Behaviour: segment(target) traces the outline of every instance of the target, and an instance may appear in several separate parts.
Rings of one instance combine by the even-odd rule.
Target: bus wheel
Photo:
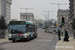
[[[15,40],[12,41],[15,42]]]
[[[35,38],[37,38],[37,34],[36,33]]]
[[[34,37],[37,38],[37,35]]]

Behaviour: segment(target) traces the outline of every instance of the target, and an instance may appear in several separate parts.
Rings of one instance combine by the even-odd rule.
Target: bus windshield
[[[9,25],[9,32],[12,33],[26,33],[26,25]]]

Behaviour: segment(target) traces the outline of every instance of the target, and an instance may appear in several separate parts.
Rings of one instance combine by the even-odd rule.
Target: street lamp
[[[43,14],[41,15],[45,15],[45,22],[47,18],[47,14]]]
[[[42,12],[47,12],[48,14],[48,22],[49,20],[49,13],[51,12],[55,12],[53,11],[44,11]]]
[[[26,22],[27,20],[27,10],[30,9],[34,9],[32,8],[19,8],[22,9],[26,9]]]
[[[49,21],[49,13],[51,12],[55,12],[53,11],[44,11],[42,12],[47,12],[48,14],[48,23]],[[49,27],[49,22],[48,25]]]
[[[57,5],[58,5],[58,9],[59,11],[59,6],[62,5],[66,5],[68,3],[61,3],[63,4],[57,3],[52,3],[50,4]]]

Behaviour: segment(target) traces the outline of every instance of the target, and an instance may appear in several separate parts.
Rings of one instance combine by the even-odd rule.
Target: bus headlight
[[[26,38],[27,38],[27,36],[23,36]]]
[[[23,36],[29,36],[29,34],[23,34]]]
[[[11,38],[11,36],[8,37]]]
[[[23,35],[26,39],[28,35],[29,37],[29,34],[23,34]]]
[[[11,34],[7,35],[10,36],[11,36]]]
[[[8,38],[11,38],[11,34],[10,35],[9,33]]]

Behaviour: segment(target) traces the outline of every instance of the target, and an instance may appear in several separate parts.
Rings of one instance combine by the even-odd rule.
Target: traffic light
[[[62,17],[62,25],[64,25],[64,17]]]

